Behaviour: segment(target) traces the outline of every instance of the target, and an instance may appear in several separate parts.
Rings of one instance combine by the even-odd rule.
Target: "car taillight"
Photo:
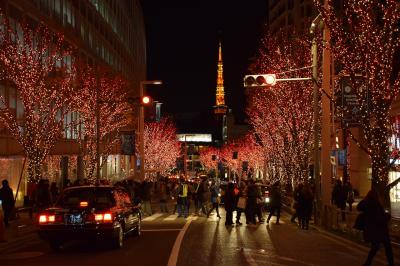
[[[112,222],[113,220],[112,214],[110,213],[106,213],[102,214],[94,214],[94,220],[97,222]]]
[[[105,213],[104,216],[104,221],[107,222],[108,222],[112,221],[112,217],[111,213]]]
[[[62,222],[62,220],[63,220],[61,215],[49,215],[41,214],[43,215],[39,215],[39,222],[40,224],[51,223],[58,222]]]
[[[47,223],[48,219],[47,215],[40,215],[39,218],[39,223]]]

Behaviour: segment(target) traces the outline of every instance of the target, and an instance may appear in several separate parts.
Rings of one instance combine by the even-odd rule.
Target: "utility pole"
[[[140,105],[139,118],[139,138],[140,140],[139,145],[140,165],[140,179],[143,181],[145,178],[145,163],[144,142],[144,108],[143,104]],[[140,88],[139,93],[140,99],[142,99],[144,95],[144,85],[161,85],[163,81],[157,80],[153,80],[151,81],[140,81]]]

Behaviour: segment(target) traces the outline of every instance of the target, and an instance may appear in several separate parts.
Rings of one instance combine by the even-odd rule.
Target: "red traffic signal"
[[[254,87],[271,86],[275,85],[277,80],[276,78],[276,74],[261,74],[259,75],[246,75],[244,79],[244,86],[247,87]]]
[[[143,96],[141,100],[141,103],[145,105],[149,104],[151,102],[151,98],[148,96]]]

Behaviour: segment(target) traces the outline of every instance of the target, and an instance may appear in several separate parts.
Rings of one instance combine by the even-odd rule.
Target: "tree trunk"
[[[389,155],[388,130],[383,130],[386,128],[383,126],[373,131],[373,144],[376,144],[371,146],[372,154],[371,158],[372,164],[372,181],[371,188],[377,191],[383,204],[386,209],[390,210],[390,197],[388,185],[388,177],[389,171],[388,167],[389,163]]]
[[[29,156],[28,158],[28,162],[29,160],[28,167],[28,176],[29,182],[37,183],[41,178],[42,180],[41,166],[41,162],[37,160],[31,159]]]

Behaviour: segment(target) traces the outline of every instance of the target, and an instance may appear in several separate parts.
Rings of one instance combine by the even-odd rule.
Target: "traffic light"
[[[148,96],[143,96],[141,99],[141,104],[145,105],[149,105],[151,102],[151,98]]]
[[[247,87],[266,87],[273,86],[275,85],[277,80],[275,74],[263,74],[259,75],[246,75],[244,78],[244,86]]]

